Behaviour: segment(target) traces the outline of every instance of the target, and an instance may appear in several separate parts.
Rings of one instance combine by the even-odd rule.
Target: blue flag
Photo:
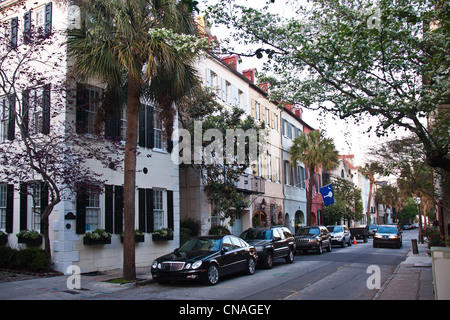
[[[334,203],[334,199],[333,194],[332,184],[329,184],[319,189],[323,197],[324,205],[326,206],[330,205]]]

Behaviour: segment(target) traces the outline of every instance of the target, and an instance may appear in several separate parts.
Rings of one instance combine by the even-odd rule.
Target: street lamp
[[[417,195],[416,201],[418,206],[419,222],[419,241],[422,245],[424,242],[423,242],[422,225],[422,219],[420,207],[421,202],[421,198],[418,196]]]

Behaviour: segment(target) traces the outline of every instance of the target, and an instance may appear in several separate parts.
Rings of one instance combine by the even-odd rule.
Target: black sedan
[[[215,285],[219,281],[219,277],[239,272],[244,272],[251,275],[255,272],[255,264],[257,260],[257,256],[255,248],[236,236],[228,235],[223,236],[201,236],[192,238],[172,253],[160,257],[153,262],[151,269],[153,279],[159,282],[163,282],[173,280],[196,280],[203,281],[211,285]]]
[[[392,245],[398,248],[402,248],[402,232],[398,230],[397,226],[391,225],[380,225],[374,235],[373,240],[373,246],[374,248],[382,245]]]

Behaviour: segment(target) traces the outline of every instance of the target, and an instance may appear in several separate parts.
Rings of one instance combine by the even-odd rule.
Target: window
[[[0,184],[0,230],[4,231],[6,228],[7,207],[7,185],[3,184]]]
[[[7,96],[0,97],[0,142],[4,142],[8,140],[14,140],[14,126],[15,124],[13,114],[14,109],[10,107],[15,105],[14,95],[11,95],[9,99]]]
[[[87,115],[87,132],[85,133],[91,134],[95,134],[96,130],[94,129],[96,128],[95,124],[96,116],[101,104],[101,90],[97,88],[93,87],[89,87],[88,92],[88,103],[86,111]]]
[[[260,119],[260,103],[256,101],[255,102],[255,119],[258,120]]]
[[[40,231],[41,221],[41,184],[39,183],[34,183],[30,185],[30,206],[31,210],[30,214],[31,222],[31,229],[34,230]]]
[[[85,231],[93,231],[101,227],[100,222],[101,224],[101,219],[100,194],[98,191],[90,190],[87,193],[86,217],[85,227]]]
[[[268,127],[270,126],[270,116],[269,109],[267,108],[265,108],[265,122]]]
[[[154,138],[154,143],[153,147],[162,150],[166,150],[166,142],[164,128],[162,123],[161,114],[161,110],[157,109],[154,109],[154,113],[153,117],[154,121],[153,129],[154,133],[153,132]]]
[[[154,213],[153,219],[154,225],[154,229],[160,229],[164,227],[164,213],[163,194],[163,190],[153,190],[153,215]]]
[[[225,100],[223,100],[227,103],[231,104],[231,83],[230,83],[227,81],[225,81]]]
[[[23,104],[23,123],[26,128],[30,134],[48,134],[50,130],[50,84],[40,87],[24,90],[22,94]]]
[[[274,129],[278,131],[279,130],[278,123],[278,115],[274,113]]]

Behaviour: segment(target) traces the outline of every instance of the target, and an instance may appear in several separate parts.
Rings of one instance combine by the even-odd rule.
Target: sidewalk
[[[64,276],[42,277],[26,280],[8,282],[0,283],[0,300],[71,300],[88,299],[97,296],[101,296],[106,297],[111,294],[126,289],[130,289],[142,285],[148,284],[151,280],[150,267],[136,268],[137,281],[132,283],[122,284],[111,283],[106,281],[122,277],[122,269],[86,274],[81,274],[81,289],[69,289],[68,284],[69,275]],[[70,282],[69,285],[74,284],[74,282]],[[120,298],[116,294],[115,297]]]
[[[431,258],[426,252],[427,248],[427,244],[418,244],[419,254],[414,254],[410,251],[405,261],[398,265],[392,276],[389,278],[376,295],[373,300],[435,300],[434,295],[432,267],[432,262]]]

